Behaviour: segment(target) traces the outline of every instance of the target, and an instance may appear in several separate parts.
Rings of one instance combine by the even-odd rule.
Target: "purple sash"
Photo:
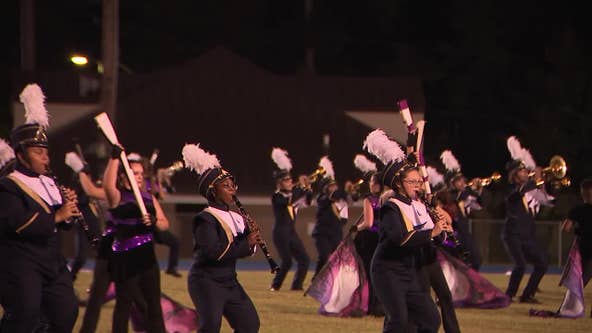
[[[153,238],[152,234],[143,234],[141,235],[137,235],[127,239],[123,240],[114,240],[112,247],[113,252],[123,252],[150,242],[152,242]]]

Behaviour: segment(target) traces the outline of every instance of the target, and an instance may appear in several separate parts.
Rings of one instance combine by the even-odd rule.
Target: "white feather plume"
[[[274,147],[271,153],[271,157],[274,162],[280,170],[284,170],[289,171],[292,169],[292,163],[289,157],[288,158],[288,153],[287,151],[280,148]]]
[[[371,161],[365,156],[361,154],[357,154],[355,157],[353,162],[356,168],[362,172],[363,173],[374,172],[378,171],[375,163]]]
[[[24,104],[25,110],[25,124],[39,124],[42,128],[47,128],[49,124],[49,118],[48,113],[45,106],[45,97],[39,85],[35,84],[28,84],[23,90],[20,95],[20,101]]]
[[[325,174],[325,178],[329,177],[330,178],[335,179],[335,174],[332,161],[327,157],[329,156],[324,156],[320,159],[319,164],[319,166],[323,167],[326,173]]]
[[[444,176],[437,171],[437,169],[431,166],[427,166],[427,168],[428,180],[431,186],[434,187],[438,186],[440,184],[444,184]]]
[[[15,158],[14,150],[13,150],[11,146],[7,144],[7,142],[2,139],[0,139],[0,168],[4,167],[9,161]]]
[[[182,150],[182,154],[185,166],[189,169],[194,171],[199,174],[201,174],[207,170],[214,168],[220,168],[221,166],[219,161],[216,155],[208,153],[199,147],[199,144],[186,144]]]
[[[446,150],[441,153],[441,154],[440,158],[445,167],[447,171],[452,172],[458,172],[461,170],[461,166],[456,158],[450,150]]]
[[[402,161],[405,157],[405,154],[397,142],[390,140],[387,136],[384,131],[380,129],[376,129],[368,134],[364,142],[363,147],[370,153],[375,156],[385,165],[391,162],[397,161],[398,162]]]
[[[536,163],[533,158],[529,150],[522,147],[520,141],[514,136],[512,136],[507,139],[507,146],[511,156],[513,160],[517,160],[522,161],[525,165],[527,169],[532,170],[536,169]]]
[[[65,156],[65,164],[69,166],[73,171],[78,173],[79,172],[84,168],[84,165],[78,154],[74,152],[67,152]]]
[[[533,158],[529,150],[524,148],[522,150],[522,159],[521,159],[527,169],[531,170],[535,170],[536,166],[536,163]]]
[[[142,162],[142,158],[140,154],[134,152],[127,154],[127,160],[131,162]]]
[[[507,140],[507,147],[512,159],[515,160],[522,160],[522,153],[523,155],[522,149],[523,149],[518,139],[514,136],[510,136]]]

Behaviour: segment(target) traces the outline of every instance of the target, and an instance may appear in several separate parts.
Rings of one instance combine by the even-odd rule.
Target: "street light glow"
[[[83,66],[89,63],[87,57],[79,55],[72,55],[70,59],[72,63],[79,66]]]

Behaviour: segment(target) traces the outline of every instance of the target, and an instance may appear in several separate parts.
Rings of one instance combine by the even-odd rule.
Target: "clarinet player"
[[[258,315],[253,303],[239,282],[236,275],[236,259],[251,256],[255,251],[255,245],[260,242],[259,231],[251,231],[243,217],[230,209],[237,191],[233,176],[221,167],[217,157],[204,151],[195,144],[183,147],[183,156],[187,167],[199,173],[198,190],[208,201],[208,206],[195,217],[193,223],[193,236],[194,240],[193,261],[188,280],[188,287],[190,295],[199,315],[199,333],[220,332],[222,316],[226,319],[235,332],[247,333],[258,332],[260,324]]]

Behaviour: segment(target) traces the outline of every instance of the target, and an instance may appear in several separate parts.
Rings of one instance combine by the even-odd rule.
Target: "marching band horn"
[[[501,178],[501,174],[498,172],[493,172],[492,175],[486,178],[478,178],[477,180],[478,184],[475,184],[484,187],[490,185],[491,183],[499,181]],[[471,181],[466,185],[470,186],[473,186],[475,182]]]
[[[165,168],[157,169],[157,180],[159,184],[163,185],[168,193],[172,193],[176,191],[173,188],[171,179],[173,175],[184,167],[184,162],[179,160]]]
[[[346,192],[350,193],[355,193],[359,192],[361,187],[364,183],[365,182],[364,179],[361,178],[354,183],[353,183],[349,189],[346,189]]]
[[[176,161],[171,165],[169,167],[165,168],[165,173],[167,176],[171,176],[178,171],[184,168],[184,162],[179,160],[177,161]]]
[[[307,176],[310,183],[314,183],[315,182],[326,173],[326,171],[323,166],[319,166],[314,172]]]
[[[543,178],[536,181],[537,186],[541,186],[549,182],[554,189],[559,189],[565,187],[569,187],[571,184],[571,180],[566,176],[567,172],[567,165],[563,157],[559,155],[554,155],[551,159],[548,166],[542,169],[542,174]],[[534,176],[534,172],[530,172],[530,176]]]

